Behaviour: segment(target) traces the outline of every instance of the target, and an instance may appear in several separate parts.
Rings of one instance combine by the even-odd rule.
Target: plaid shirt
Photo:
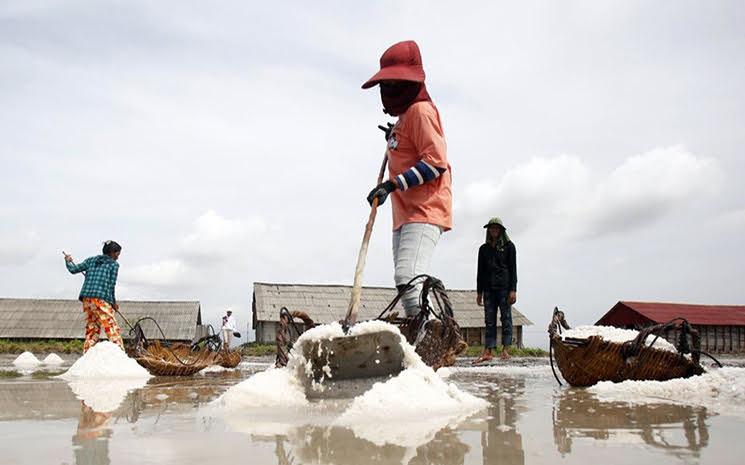
[[[107,302],[112,305],[116,303],[115,294],[115,287],[118,274],[119,264],[109,256],[105,255],[98,255],[100,256],[91,257],[79,264],[75,264],[71,262],[66,262],[67,269],[73,274],[86,271],[84,283],[80,292],[79,299],[88,298],[98,298]]]

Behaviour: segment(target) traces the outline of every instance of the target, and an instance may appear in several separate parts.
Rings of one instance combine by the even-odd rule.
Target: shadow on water
[[[705,407],[698,407],[663,403],[653,404],[630,405],[625,403],[601,401],[582,389],[566,389],[555,400],[553,410],[553,427],[554,441],[557,449],[563,456],[572,452],[572,448],[574,440],[587,440],[621,444],[642,444],[682,459],[688,457],[699,458],[701,450],[708,446],[709,434],[707,420],[710,415]]]

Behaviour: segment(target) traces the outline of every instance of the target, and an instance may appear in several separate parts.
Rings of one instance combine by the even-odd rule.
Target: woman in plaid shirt
[[[121,246],[114,241],[105,241],[101,255],[91,257],[79,264],[74,264],[72,256],[65,254],[66,268],[73,274],[84,272],[85,278],[79,297],[83,304],[83,310],[86,315],[85,342],[83,348],[84,354],[98,342],[102,326],[109,340],[124,349],[121,334],[121,330],[114,317],[114,311],[119,309],[115,297],[115,289],[119,266],[117,260],[121,251]]]

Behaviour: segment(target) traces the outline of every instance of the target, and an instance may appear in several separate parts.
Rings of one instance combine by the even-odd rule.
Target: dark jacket
[[[493,247],[489,243],[485,243],[479,248],[478,257],[477,280],[477,292],[481,293],[485,291],[516,291],[517,282],[516,259],[516,248],[512,242],[508,241],[502,246]]]

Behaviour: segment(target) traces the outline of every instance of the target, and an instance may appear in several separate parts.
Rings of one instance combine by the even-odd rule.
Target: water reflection
[[[173,409],[185,409],[214,400],[224,388],[220,386],[225,381],[213,378],[192,378],[186,384],[183,379],[173,378],[152,378],[145,383],[113,384],[109,381],[104,384],[99,380],[83,380],[68,384],[76,397],[81,398],[77,429],[72,437],[72,443],[76,465],[110,465],[109,444],[114,435],[110,424],[123,419],[132,424],[137,423],[145,412],[155,413],[154,423],[157,422],[163,412],[169,407]],[[113,385],[116,389],[102,389]],[[51,384],[48,388],[54,389],[57,385]],[[221,378],[232,378],[230,374]]]
[[[516,401],[524,392],[524,379],[500,379],[489,396],[490,406],[488,410],[488,416],[486,431],[482,431],[481,438],[483,465],[495,463],[513,465],[522,465],[526,462],[522,442],[522,438],[517,426],[519,416]]]
[[[519,423],[520,413],[525,407],[522,402],[525,389],[525,379],[517,378],[464,375],[458,377],[479,385],[476,394],[491,403],[487,410],[454,428],[445,427],[433,433],[432,437],[425,442],[411,447],[399,444],[385,444],[361,437],[353,429],[331,425],[288,425],[284,431],[273,436],[252,436],[252,440],[264,440],[274,442],[277,465],[287,465],[301,463],[348,464],[353,463],[366,463],[380,465],[463,465],[472,447],[464,441],[464,431],[476,431],[480,438],[480,452],[477,443],[475,453],[480,454],[482,464],[525,465],[525,455]],[[401,429],[400,425],[391,426]]]
[[[350,428],[335,426],[308,426],[293,429],[286,435],[274,436],[275,450],[278,465],[286,465],[298,463],[318,463],[344,465],[352,463],[366,463],[378,465],[398,465],[402,464],[417,465],[462,465],[469,447],[461,441],[457,432],[446,428],[438,432],[432,440],[425,444],[415,448],[409,448],[392,444],[378,445],[357,437]]]
[[[641,443],[680,458],[689,457],[700,458],[700,451],[708,445],[709,435],[707,423],[708,413],[705,407],[668,404],[629,405],[624,403],[600,401],[586,391],[578,389],[567,389],[561,393],[553,409],[553,423],[554,441],[559,452],[563,455],[571,453],[574,440],[587,439],[628,444]]]
[[[80,412],[77,430],[72,438],[75,461],[75,465],[110,465],[109,452],[109,440],[112,435],[112,430],[107,426],[113,414],[109,413],[96,412],[82,401],[80,403]]]

